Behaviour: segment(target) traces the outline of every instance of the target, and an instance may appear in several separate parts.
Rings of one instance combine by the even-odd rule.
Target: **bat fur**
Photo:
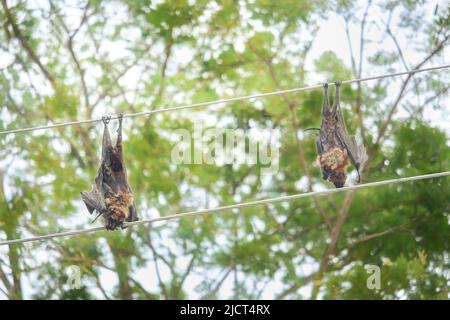
[[[127,180],[127,174],[123,156],[122,133],[122,115],[119,119],[118,138],[115,146],[112,145],[108,127],[108,121],[104,118],[104,127],[101,164],[91,192],[81,192],[81,196],[88,210],[91,214],[96,211],[102,216],[104,224],[107,230],[114,230],[119,226],[123,228],[124,221],[130,222],[138,220],[134,200],[133,194]]]
[[[339,103],[339,93],[341,82],[335,82],[336,90],[334,102],[332,108],[329,108],[328,95],[328,84],[323,84],[324,92],[322,114],[322,121],[320,129],[311,128],[320,131],[316,138],[316,144],[318,155],[317,160],[321,168],[323,179],[331,181],[337,188],[343,187],[347,179],[347,168],[351,162],[356,168],[358,172],[358,182],[361,182],[361,174],[360,170],[367,159],[366,148],[361,144],[357,144],[354,136],[349,135],[342,116]]]

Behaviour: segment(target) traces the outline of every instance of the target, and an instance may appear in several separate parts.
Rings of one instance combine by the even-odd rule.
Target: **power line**
[[[319,84],[310,86],[277,91],[230,98],[191,104],[181,106],[166,108],[162,108],[153,110],[134,113],[124,114],[122,118],[129,118],[154,114],[158,113],[188,109],[231,102],[246,100],[282,94],[291,93],[315,89],[322,88],[323,84]],[[41,130],[74,125],[93,123],[102,121],[102,118],[96,118],[92,119],[80,120],[62,123],[33,127],[0,131],[0,134],[9,134]],[[424,72],[440,70],[450,68],[450,65],[439,66],[394,73],[362,78],[346,80],[342,81],[343,84],[348,84],[358,82],[380,79]],[[110,119],[117,119],[120,115],[112,115]],[[332,86],[334,83],[330,83]]]
[[[314,196],[320,196],[353,190],[357,190],[365,188],[370,188],[380,186],[434,178],[449,176],[450,175],[450,171],[443,172],[413,176],[373,182],[345,187],[337,189],[329,189],[320,191],[310,192],[272,198],[258,200],[213,208],[187,212],[150,219],[146,219],[129,223],[123,225],[128,227],[146,224],[151,224],[155,222],[168,221],[185,217],[198,216],[216,212],[258,205],[265,205],[273,203],[289,201]],[[103,227],[94,227],[96,228],[82,229],[62,232],[13,240],[8,240],[0,242],[0,246],[27,242],[38,241],[54,238],[63,237],[96,232],[106,229]]]

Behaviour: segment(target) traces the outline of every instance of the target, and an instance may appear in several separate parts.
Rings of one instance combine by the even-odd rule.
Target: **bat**
[[[117,141],[115,146],[112,145],[108,127],[109,119],[103,117],[104,126],[101,161],[100,167],[94,183],[90,192],[81,192],[81,197],[91,215],[96,210],[98,214],[94,221],[100,216],[102,216],[104,225],[107,230],[113,230],[120,226],[123,230],[125,221],[130,222],[138,220],[136,209],[134,203],[134,197],[128,182],[126,169],[123,156],[122,131],[122,115],[120,115]]]
[[[354,165],[358,173],[358,182],[361,182],[361,169],[367,160],[367,155],[366,150],[363,144],[357,144],[355,137],[349,135],[340,109],[339,100],[340,98],[339,93],[341,82],[335,82],[336,90],[334,102],[332,108],[329,108],[328,95],[328,84],[324,83],[323,87],[324,91],[321,128],[311,128],[320,131],[316,138],[316,144],[318,155],[317,161],[320,165],[323,179],[331,181],[337,188],[343,187],[347,179],[347,168],[350,162]]]

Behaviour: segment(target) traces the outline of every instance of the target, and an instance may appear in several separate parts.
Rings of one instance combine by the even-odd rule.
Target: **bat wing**
[[[138,218],[136,209],[134,204],[132,204],[129,208],[130,214],[127,219],[127,222],[131,222],[139,220]]]
[[[97,176],[90,192],[81,192],[81,197],[87,208],[91,215],[95,211],[102,213],[106,211],[105,201],[104,182],[104,162],[109,163],[111,144],[108,130],[106,124],[105,125],[102,149],[102,164],[99,169]]]
[[[131,192],[128,182],[126,169],[123,156],[122,137],[122,118],[119,118],[118,136],[116,146],[112,145],[108,129],[105,125],[102,148],[101,182],[101,190],[105,196],[122,192]]]
[[[316,136],[316,146],[319,157],[321,156],[324,150],[323,145],[323,136],[322,129],[319,134],[319,135]],[[319,165],[323,179],[327,180],[328,178],[328,173],[323,169],[321,165]]]
[[[93,187],[92,191],[88,192],[81,192],[81,196],[88,210],[91,214],[96,210],[100,213],[104,212],[106,209],[104,202],[104,199],[101,193],[96,184],[94,184]]]
[[[119,133],[116,146],[112,146],[108,128],[107,126],[108,122],[104,121],[105,124],[103,138],[101,164],[91,192],[81,192],[81,196],[88,210],[91,214],[96,211],[104,215],[106,220],[105,225],[107,229],[111,230],[115,229],[118,225],[123,225],[123,217],[128,222],[132,222],[138,220],[136,209],[133,200],[133,196],[130,188],[128,184],[126,170],[123,157],[121,128],[122,130],[122,119],[120,116],[119,121]],[[115,213],[117,218],[112,217]],[[113,213],[110,214],[111,207]],[[124,213],[125,217],[121,214]]]
[[[356,168],[358,172],[359,178],[359,183],[361,179],[361,175],[360,168],[364,165],[367,160],[367,154],[366,149],[363,144],[357,144],[354,136],[350,136],[347,130],[341,113],[338,108],[336,115],[337,117],[336,134],[341,144],[347,151],[349,157],[352,163]]]

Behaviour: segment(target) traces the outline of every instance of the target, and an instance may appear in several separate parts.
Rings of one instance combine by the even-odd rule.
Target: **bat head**
[[[347,179],[347,175],[345,171],[335,171],[330,173],[328,179],[334,184],[336,188],[341,188],[344,186]]]
[[[324,175],[324,179],[327,179],[333,183],[335,187],[339,188],[343,187],[347,179],[347,175],[348,157],[346,150],[336,147],[334,147],[321,155],[318,159],[319,163],[323,170]]]
[[[124,211],[120,208],[113,206],[111,206],[107,208],[107,211],[103,214],[104,224],[106,229],[109,230],[113,230],[117,228],[118,226],[122,226],[125,220],[126,216]]]
[[[129,209],[133,202],[133,195],[130,193],[119,193],[106,199],[107,208],[105,213],[103,214],[104,224],[107,230],[113,230],[122,225],[128,217],[130,213]]]

